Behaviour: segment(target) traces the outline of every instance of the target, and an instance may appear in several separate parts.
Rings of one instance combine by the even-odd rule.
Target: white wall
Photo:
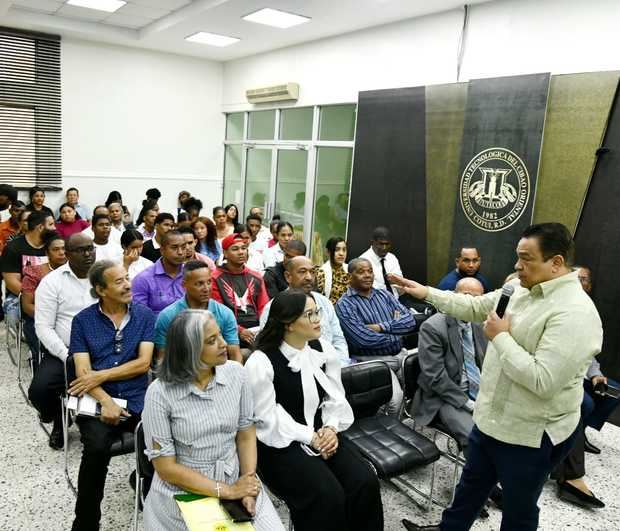
[[[76,186],[80,191],[82,200],[91,207],[104,202],[110,190],[119,190],[130,210],[142,200],[146,189],[157,186],[163,194],[159,204],[164,212],[176,208],[176,196],[181,189],[186,189],[201,198],[207,209],[221,202],[223,154],[222,142],[225,124],[221,111],[222,65],[215,62],[130,48],[66,39],[62,40],[62,63],[63,187]],[[49,192],[48,201],[52,207],[62,202],[63,194]]]
[[[357,101],[357,92],[365,90],[456,82],[457,53],[463,18],[463,10],[449,12],[400,22],[229,62],[224,64],[223,107],[227,111],[251,108],[245,102],[245,90],[289,81],[300,82],[300,105]],[[554,74],[576,72],[620,69],[620,0],[507,0],[475,5],[470,9],[470,20],[460,81],[477,78],[549,71]]]

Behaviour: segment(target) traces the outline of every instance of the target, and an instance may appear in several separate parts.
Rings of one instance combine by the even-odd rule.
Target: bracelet
[[[217,498],[220,498],[220,495],[221,487],[219,483],[219,482],[216,481],[216,485],[215,489],[217,494]]]

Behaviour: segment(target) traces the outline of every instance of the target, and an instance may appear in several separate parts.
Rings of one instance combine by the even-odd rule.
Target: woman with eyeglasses
[[[185,310],[176,316],[167,332],[167,351],[162,360],[157,379],[147,390],[143,415],[146,454],[153,464],[156,473],[147,497],[144,510],[144,526],[147,531],[183,531],[187,529],[173,495],[184,491],[227,500],[238,500],[252,516],[254,529],[258,531],[285,531],[283,526],[269,498],[262,489],[260,481],[256,475],[256,433],[253,416],[252,394],[244,367],[234,361],[228,361],[226,345],[213,314],[205,310]]]
[[[290,289],[280,293],[273,299],[268,320],[256,341],[257,349],[252,353],[245,366],[253,390],[258,441],[258,465],[262,478],[287,504],[296,531],[374,531],[383,529],[383,513],[378,480],[370,468],[356,451],[337,435],[353,424],[353,412],[346,399],[340,376],[340,363],[337,353],[330,344],[320,339],[321,314],[312,296],[299,289]]]

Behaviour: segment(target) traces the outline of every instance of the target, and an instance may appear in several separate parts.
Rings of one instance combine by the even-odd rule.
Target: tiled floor
[[[17,386],[17,371],[7,357],[3,325],[0,334],[0,443],[2,462],[0,477],[0,531],[7,531],[68,531],[71,525],[74,499],[64,479],[62,453],[51,450],[47,444],[47,437],[37,423],[35,412],[27,405]],[[539,529],[546,531],[580,530],[615,531],[620,530],[620,499],[618,485],[620,474],[620,428],[608,424],[601,433],[589,431],[590,440],[603,450],[601,456],[587,455],[588,484],[597,495],[608,504],[604,510],[590,511],[576,508],[561,501],[556,497],[553,483],[549,482],[545,488],[541,500],[541,519]],[[133,495],[127,480],[133,465],[133,455],[114,458],[110,467],[103,506],[102,531],[118,531],[132,529]],[[384,485],[382,490],[385,518],[385,530],[390,531],[403,530],[400,521],[403,517],[410,517],[425,523],[433,523],[440,517],[440,509],[435,507],[431,513],[426,513],[389,485]],[[77,428],[72,428],[70,460],[72,473],[76,478],[80,455],[80,446]],[[498,531],[501,513],[491,508],[489,520],[477,522],[473,529],[477,531]],[[441,460],[438,469],[438,487],[444,498],[448,496],[449,470]],[[414,483],[422,485],[427,478],[428,469],[411,475]],[[282,516],[286,519],[286,510],[282,508]]]

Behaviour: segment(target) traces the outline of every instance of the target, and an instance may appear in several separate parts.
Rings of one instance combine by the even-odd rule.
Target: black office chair
[[[13,320],[8,313],[5,315],[6,339],[7,352],[11,361],[14,366],[17,366],[18,351],[20,350],[21,346],[23,332],[21,318],[21,307],[19,297],[15,302],[18,309],[18,316],[16,320]]]
[[[150,488],[155,471],[151,462],[143,452],[146,448],[144,436],[143,423],[141,420],[137,425],[134,432],[134,437],[136,466],[135,471],[136,476],[134,514],[134,531],[138,531],[138,524],[139,512],[143,510],[145,500]]]
[[[68,373],[69,369],[68,365],[73,363],[72,358],[67,358],[64,363],[65,389],[64,396],[60,397],[63,428],[63,440],[64,446],[63,450],[64,456],[64,472],[68,485],[75,497],[77,494],[77,488],[69,472],[68,462],[69,430],[69,421],[72,415],[70,410],[66,407],[68,399],[69,377]],[[135,450],[134,433],[126,432],[121,432],[112,445],[110,451],[112,457],[129,454]]]
[[[425,498],[426,502],[425,509],[429,510],[433,503],[439,503],[434,499],[435,475],[435,465],[440,456],[439,451],[435,444],[423,435],[408,427],[395,417],[379,414],[379,410],[391,399],[392,393],[391,373],[387,364],[381,361],[369,361],[348,366],[342,369],[342,382],[349,402],[355,414],[355,420],[352,426],[341,434],[343,438],[353,444],[370,464],[379,478],[390,483],[405,494],[409,495],[408,490],[412,490]],[[412,470],[432,463],[429,491],[424,492],[400,476]]]
[[[461,456],[460,449],[460,445],[448,427],[441,422],[437,416],[426,428],[430,429],[433,433],[433,442],[437,442],[438,437],[443,437],[446,441],[446,451],[440,449],[441,456],[450,461],[453,465],[452,492],[452,499],[453,499],[459,475],[459,469],[465,465],[465,459]],[[404,397],[401,415],[413,419],[409,412],[411,404],[419,387],[418,381],[421,371],[418,354],[419,353],[415,352],[405,357],[402,362],[402,373],[404,384],[403,389]]]

